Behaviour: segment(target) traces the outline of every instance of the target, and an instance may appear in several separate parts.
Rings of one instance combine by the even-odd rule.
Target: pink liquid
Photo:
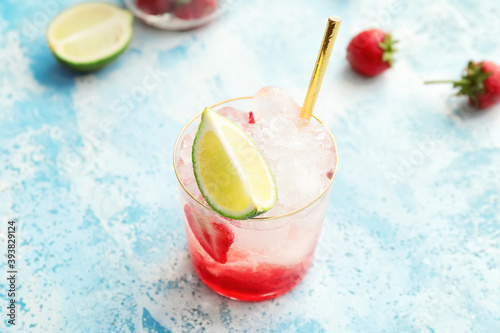
[[[195,270],[204,283],[216,292],[230,298],[246,301],[260,301],[275,298],[291,290],[303,279],[311,264],[313,256],[313,252],[302,261],[298,264],[290,265],[281,265],[261,262],[254,266],[247,263],[241,258],[246,254],[229,251],[228,256],[228,260],[226,264],[221,264],[208,257],[203,251],[190,232],[188,241],[191,258]]]

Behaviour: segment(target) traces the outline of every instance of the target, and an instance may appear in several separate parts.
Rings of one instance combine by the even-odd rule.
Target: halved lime
[[[244,219],[256,216],[265,212],[274,206],[277,200],[277,190],[274,179],[269,167],[251,138],[236,124],[209,108],[205,108],[202,114],[201,121],[194,141],[192,154],[194,174],[201,192],[207,202],[215,211],[224,216],[234,219]]]
[[[46,35],[49,48],[59,62],[73,70],[82,71],[91,71],[99,69],[114,61],[126,48],[132,36],[132,29],[133,15],[128,11],[111,4],[102,2],[84,2],[68,8],[56,16],[48,26]]]

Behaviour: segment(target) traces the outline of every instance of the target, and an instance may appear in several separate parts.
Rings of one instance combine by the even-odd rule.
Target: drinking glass
[[[314,200],[304,203],[291,212],[276,216],[259,216],[245,220],[234,220],[220,216],[215,212],[199,197],[189,191],[186,182],[178,173],[178,167],[181,142],[187,134],[192,132],[199,125],[201,113],[190,120],[182,130],[176,141],[173,154],[174,168],[177,177],[189,252],[195,271],[204,283],[216,292],[229,298],[246,301],[259,301],[277,297],[291,290],[303,279],[311,264],[327,209],[331,188],[337,168],[337,151],[334,139],[330,132],[330,137],[333,142],[335,161],[328,185]],[[225,225],[234,235],[234,240],[227,254],[227,262],[221,263],[213,259],[200,244],[190,227],[190,222],[195,222],[199,219]],[[211,107],[215,110],[228,106],[241,110],[250,111],[252,106],[252,97],[243,97],[221,102]],[[314,115],[310,122],[322,123]]]
[[[124,0],[126,7],[138,18],[145,23],[156,28],[166,30],[186,30],[196,28],[209,23],[218,17],[224,9],[229,7],[232,0]]]

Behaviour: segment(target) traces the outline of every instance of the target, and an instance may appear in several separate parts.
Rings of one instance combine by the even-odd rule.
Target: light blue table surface
[[[0,4],[0,165],[1,315],[0,331],[53,332],[500,332],[500,107],[472,114],[448,86],[424,86],[424,79],[457,78],[469,59],[500,61],[499,1],[391,0],[387,1],[349,0],[234,0],[220,20],[202,29],[182,33],[157,31],[135,21],[133,41],[125,54],[110,66],[95,74],[76,75],[59,66],[47,49],[44,33],[49,17],[76,1],[52,0],[47,2],[2,0]],[[206,105],[232,97],[251,95],[264,85],[286,87],[299,101],[303,101],[328,15],[335,14],[344,18],[315,112],[327,124],[338,141],[340,164],[314,265],[303,282],[291,292],[273,301],[250,303],[232,301],[212,293],[197,277],[189,261],[171,156],[174,141],[183,124]],[[396,66],[377,79],[362,79],[346,67],[345,49],[352,35],[374,25],[391,31],[400,42]],[[6,327],[6,235],[8,218],[18,220],[18,319],[16,328]],[[144,89],[143,81],[155,83]]]

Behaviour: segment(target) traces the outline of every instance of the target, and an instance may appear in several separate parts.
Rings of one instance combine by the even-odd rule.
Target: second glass
[[[199,27],[209,23],[218,17],[221,13],[223,8],[227,8],[229,0],[124,0],[126,6],[137,17],[145,23],[156,28],[166,30],[186,30]]]

